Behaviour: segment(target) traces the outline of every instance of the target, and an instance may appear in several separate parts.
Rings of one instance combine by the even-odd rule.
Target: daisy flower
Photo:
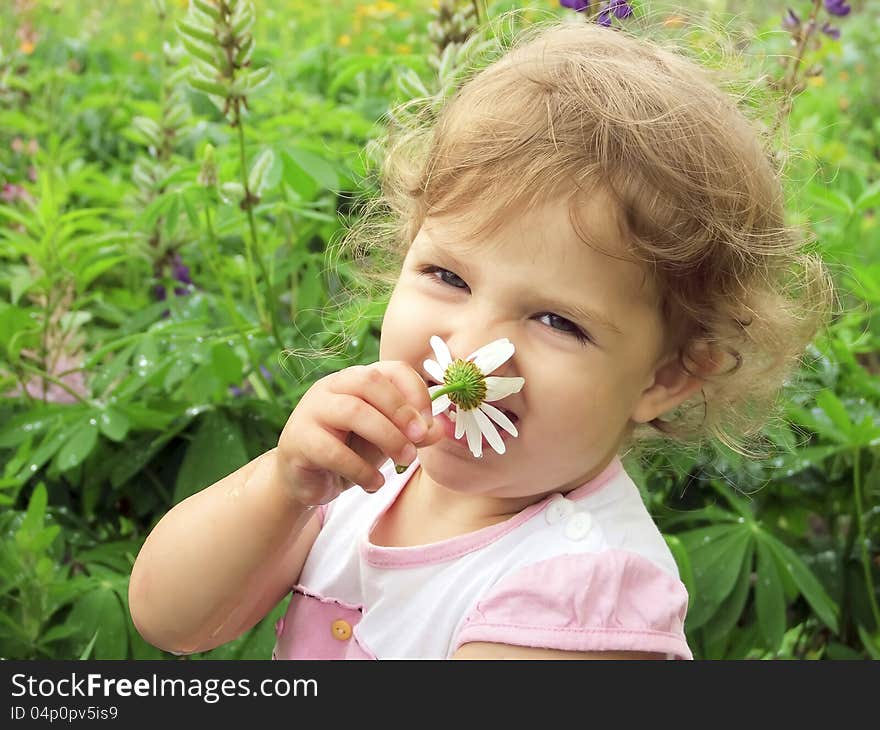
[[[482,436],[499,455],[505,453],[505,447],[495,423],[515,437],[519,434],[515,425],[503,411],[488,403],[498,401],[521,390],[525,380],[521,377],[487,377],[514,354],[514,345],[506,338],[499,339],[480,348],[464,359],[453,359],[446,343],[439,336],[432,336],[429,340],[437,360],[426,359],[423,364],[427,373],[441,384],[429,387],[432,400],[432,411],[435,416],[448,410],[450,419],[455,421],[455,439],[466,436],[469,449],[475,457],[482,457]]]

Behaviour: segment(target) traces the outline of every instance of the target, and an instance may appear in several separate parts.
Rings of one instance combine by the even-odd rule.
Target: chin
[[[509,454],[500,455],[491,450],[491,455],[484,451],[484,455],[480,458],[474,457],[467,448],[460,448],[453,443],[440,443],[419,449],[419,463],[431,480],[455,491],[474,491],[473,487],[486,486],[486,473],[500,476],[498,467],[501,463],[498,459],[508,458]]]

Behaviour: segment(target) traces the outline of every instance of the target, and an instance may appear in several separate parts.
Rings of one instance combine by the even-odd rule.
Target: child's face
[[[570,222],[564,200],[532,210],[479,240],[469,240],[454,218],[427,219],[409,250],[383,320],[380,359],[406,361],[431,384],[422,362],[434,357],[428,338],[437,334],[447,342],[453,357],[464,357],[493,340],[507,336],[517,351],[494,375],[525,377],[523,391],[493,404],[516,413],[519,437],[506,439],[506,454],[500,455],[484,445],[482,459],[474,458],[463,442],[447,439],[419,450],[420,462],[431,479],[451,487],[500,496],[519,497],[574,487],[599,472],[615,454],[629,424],[657,417],[655,407],[665,407],[655,384],[655,370],[663,343],[663,324],[652,285],[638,265],[601,253],[580,240]],[[618,255],[625,253],[610,214],[611,202],[594,194],[580,216],[589,234],[596,237],[602,248]],[[577,309],[594,311],[599,318],[589,319]],[[580,342],[576,333],[583,332],[590,341]]]

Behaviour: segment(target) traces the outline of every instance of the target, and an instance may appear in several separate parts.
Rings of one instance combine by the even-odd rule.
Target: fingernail
[[[425,425],[420,419],[414,419],[407,425],[406,430],[407,436],[414,441],[418,441],[422,439],[427,432]]]
[[[404,463],[411,464],[415,459],[417,455],[416,449],[413,445],[409,444],[404,447],[402,454]]]
[[[421,411],[421,416],[425,424],[429,427],[433,422],[433,413],[431,408]]]

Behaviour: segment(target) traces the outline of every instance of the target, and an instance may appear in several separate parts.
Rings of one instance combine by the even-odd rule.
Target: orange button
[[[351,637],[352,631],[352,627],[347,621],[340,619],[333,622],[331,629],[332,635],[337,639],[341,641],[347,640]]]

